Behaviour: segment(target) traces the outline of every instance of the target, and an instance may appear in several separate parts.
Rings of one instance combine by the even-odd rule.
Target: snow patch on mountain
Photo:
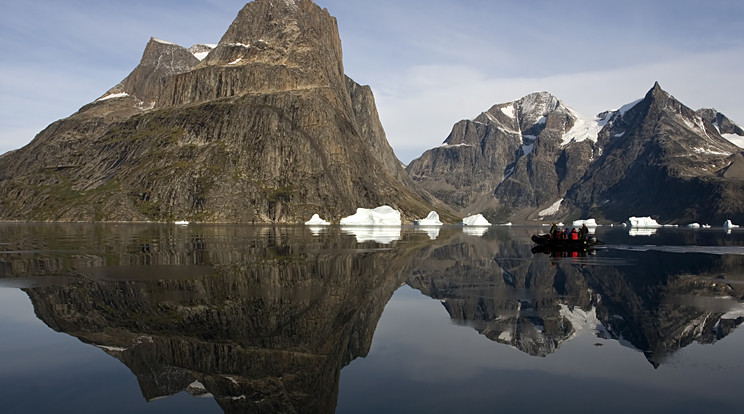
[[[564,146],[572,142],[580,142],[585,140],[589,140],[596,143],[598,139],[598,135],[601,130],[609,121],[613,113],[607,113],[603,118],[595,117],[586,117],[569,108],[569,111],[576,119],[572,128],[563,135],[561,145]]]
[[[97,101],[103,101],[111,99],[120,98],[124,97],[129,96],[129,94],[125,92],[121,92],[119,93],[115,93],[106,95],[96,100]]]
[[[721,134],[723,138],[724,138],[733,144],[739,147],[740,148],[744,148],[744,136],[742,136],[735,134]]]
[[[515,106],[513,104],[508,106],[500,108],[501,112],[508,117],[514,119],[516,116]]]
[[[626,112],[627,112],[638,104],[638,103],[642,101],[642,98],[622,106],[616,111],[620,116],[624,116]]]
[[[556,214],[559,210],[561,205],[564,200],[562,197],[549,207],[539,212],[538,213],[538,217],[542,217],[549,216]]]

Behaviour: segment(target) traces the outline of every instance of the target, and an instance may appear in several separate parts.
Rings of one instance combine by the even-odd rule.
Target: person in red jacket
[[[579,235],[576,229],[577,228],[573,228],[570,233],[570,240],[579,240]]]

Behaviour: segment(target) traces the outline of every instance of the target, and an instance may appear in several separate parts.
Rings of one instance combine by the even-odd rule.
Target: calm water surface
[[[744,231],[668,229],[638,233],[618,228],[599,228],[596,235],[608,244],[588,254],[533,252],[529,236],[541,228],[496,227],[484,232],[452,227],[427,232],[407,226],[399,230],[251,226],[165,225],[0,224],[0,398],[3,413],[205,413],[304,412],[317,413],[442,412],[586,412],[649,413],[738,412],[744,380],[744,333],[738,328],[744,320]]]

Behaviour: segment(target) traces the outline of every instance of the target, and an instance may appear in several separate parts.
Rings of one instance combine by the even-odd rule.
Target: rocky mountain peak
[[[151,37],[143,53],[140,63],[124,80],[101,97],[116,94],[128,94],[144,102],[150,102],[156,100],[167,78],[190,70],[198,64],[199,60],[187,49],[174,43]]]
[[[260,93],[317,88],[330,88],[335,91],[345,91],[345,80],[340,39],[336,20],[328,12],[309,0],[256,0],[245,5],[222,37],[219,43],[192,71],[172,78],[159,102],[166,106],[203,102],[226,97],[239,96],[249,93]],[[334,97],[343,104],[347,112],[351,114],[351,104],[346,94],[338,94]]]
[[[206,60],[206,64],[236,65],[260,62],[268,64],[292,66],[305,66],[309,62],[313,64],[307,69],[331,71],[328,75],[339,79],[343,78],[342,50],[336,20],[329,13],[309,0],[256,0],[245,5],[221,39],[214,53]]]

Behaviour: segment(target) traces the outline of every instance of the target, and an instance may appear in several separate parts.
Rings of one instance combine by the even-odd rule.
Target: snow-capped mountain
[[[651,215],[670,221],[692,219],[723,221],[726,215],[744,218],[744,211],[739,194],[743,194],[744,160],[736,143],[744,141],[744,130],[713,109],[703,109],[696,112],[684,106],[655,84],[646,97],[595,117],[583,116],[546,92],[531,94],[517,101],[496,105],[472,120],[458,121],[442,146],[427,151],[407,167],[408,172],[429,191],[463,213],[483,210],[495,220],[525,220],[591,216],[621,222],[632,214]]]
[[[490,210],[492,214],[497,210],[508,216],[516,210],[540,206],[562,194],[580,177],[593,158],[599,155],[597,140],[598,133],[610,115],[599,118],[584,117],[565,105],[557,98],[546,92],[532,93],[517,101],[495,105],[472,120],[464,120],[457,123],[442,146],[431,149],[409,164],[407,170],[413,178],[439,198],[464,212]]]

